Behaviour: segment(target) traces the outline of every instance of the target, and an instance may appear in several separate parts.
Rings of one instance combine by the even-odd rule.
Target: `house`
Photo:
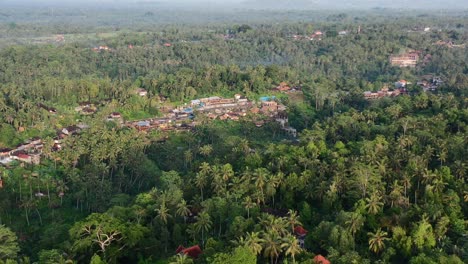
[[[399,55],[391,55],[389,61],[390,59],[390,63],[392,66],[405,67],[415,67],[419,59],[420,53],[421,52],[414,51],[412,52],[406,53]]]
[[[263,113],[276,112],[278,111],[278,103],[275,101],[265,101],[261,103],[263,104],[262,105],[261,110]]]
[[[173,45],[170,43],[165,43],[164,46],[166,47],[170,47]]]
[[[242,98],[242,95],[240,94],[235,94],[234,97],[237,101],[238,100]]]
[[[13,155],[12,153],[12,158],[19,161],[30,164],[36,164],[34,165],[40,164],[40,154],[32,154],[18,153],[14,153]]]
[[[146,90],[142,88],[137,88],[139,89],[136,89],[135,93],[140,96],[142,97],[147,96],[148,93],[147,90]]]
[[[109,116],[109,118],[115,119],[120,118],[122,118],[121,113],[117,112],[112,112]]]
[[[279,84],[280,85],[276,87],[276,90],[281,91],[287,91],[291,90],[291,87],[286,84],[288,83],[284,82],[282,82]]]
[[[263,102],[267,101],[271,101],[276,99],[276,96],[263,96],[259,98],[261,102],[262,101]]]
[[[7,157],[11,156],[10,155],[10,152],[13,150],[9,148],[0,148],[0,159]]]
[[[417,82],[417,85],[423,88],[424,91],[436,91],[441,84],[443,84],[443,80],[439,77],[438,77],[431,75],[424,75],[426,76],[421,76],[420,81]]]
[[[140,121],[136,123],[136,125],[137,129],[142,130],[146,130],[150,128],[150,126],[151,126],[149,121]]]
[[[61,132],[66,135],[72,135],[80,132],[81,130],[78,126],[74,125],[73,125],[62,129]]]
[[[321,255],[319,254],[320,255],[316,255],[313,259],[314,263],[317,264],[331,264],[331,262]]]
[[[191,100],[191,105],[194,106],[199,106],[201,103],[202,102],[198,99],[194,100]]]
[[[90,115],[96,113],[97,109],[89,107],[86,107],[81,110],[81,114],[86,115]]]
[[[396,82],[395,83],[395,88],[406,88],[406,85],[409,83],[405,80],[400,80]]]
[[[257,107],[252,107],[254,108],[250,109],[251,113],[256,114],[258,114],[260,111],[261,110]]]
[[[105,46],[100,46],[93,48],[93,51],[97,52],[104,51],[110,51],[111,49],[107,46],[103,45]]]
[[[339,30],[338,35],[344,36],[342,35],[346,35],[349,33],[346,31],[340,31]]]
[[[7,164],[11,162],[12,162],[12,160],[10,156],[12,149],[6,148],[1,148],[0,151],[0,163],[3,164]]]
[[[176,254],[183,254],[188,256],[194,259],[197,259],[199,255],[200,255],[203,253],[200,247],[197,245],[188,248],[184,248],[181,244],[177,249],[176,252]]]
[[[301,248],[304,248],[305,244],[305,238],[308,232],[308,231],[301,226],[296,226],[294,229],[294,234],[298,240]]]

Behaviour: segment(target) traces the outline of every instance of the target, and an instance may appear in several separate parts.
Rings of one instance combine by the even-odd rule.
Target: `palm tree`
[[[168,219],[172,217],[169,213],[169,209],[166,206],[165,202],[162,202],[159,208],[155,209],[158,215],[157,214],[157,218],[164,222],[166,225],[168,220]]]
[[[261,253],[262,249],[262,243],[265,241],[261,238],[260,237],[260,233],[258,232],[250,232],[252,233],[247,233],[247,235],[244,240],[245,242],[245,246],[246,246],[252,250],[255,255],[259,255]]]
[[[250,209],[254,208],[256,205],[252,200],[250,196],[246,196],[244,199],[244,200],[243,204],[246,209],[247,209],[248,217],[249,219],[250,217]]]
[[[288,216],[287,218],[288,222],[291,227],[291,232],[294,233],[294,229],[296,225],[302,225],[302,224],[299,220],[299,216],[298,216],[296,211],[290,210],[288,212]]]
[[[387,232],[383,231],[379,228],[375,233],[368,232],[368,236],[370,236],[369,243],[369,248],[372,252],[377,253],[378,253],[384,249],[385,247],[385,241],[390,239],[386,237],[388,236]]]
[[[189,216],[191,212],[187,205],[186,201],[183,199],[178,203],[176,213],[179,217],[180,216],[184,217],[184,221],[188,215]]]
[[[177,258],[173,261],[169,263],[171,264],[193,264],[193,260],[188,257],[187,255],[183,254],[179,254],[175,257]]]
[[[210,230],[213,224],[209,215],[206,211],[202,211],[196,218],[197,222],[193,225],[195,225],[195,229],[199,234],[201,231],[202,237],[202,243],[204,246],[204,233]]]
[[[302,248],[300,247],[298,239],[295,236],[289,235],[283,240],[285,241],[281,244],[281,248],[285,249],[287,250],[285,252],[286,256],[291,256],[293,261],[293,264],[295,264],[295,256],[301,252],[302,250]]]
[[[368,209],[368,213],[374,215],[380,212],[384,204],[385,203],[381,202],[382,197],[376,192],[374,192],[371,196],[370,198],[366,198],[366,206],[364,206]]]
[[[273,264],[277,262],[278,258],[281,253],[281,246],[279,238],[279,235],[275,232],[269,232],[265,234],[263,239],[264,257],[269,257],[270,259],[270,263]]]
[[[353,212],[345,223],[348,227],[349,230],[353,236],[354,237],[356,233],[360,230],[364,223],[364,217],[358,212]]]
[[[207,184],[208,179],[208,175],[204,173],[200,172],[196,174],[195,180],[195,184],[200,190],[201,195],[201,199],[202,201],[204,200],[203,191]]]
[[[199,150],[200,154],[206,157],[208,157],[213,151],[213,147],[210,145],[205,145],[199,148]]]

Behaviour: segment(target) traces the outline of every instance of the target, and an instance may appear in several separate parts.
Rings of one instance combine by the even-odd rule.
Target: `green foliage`
[[[0,169],[0,222],[8,227],[0,226],[0,261],[11,263],[30,263],[26,256],[39,263],[79,262],[86,263],[312,263],[314,254],[321,253],[333,263],[467,263],[466,217],[468,210],[466,147],[468,115],[466,66],[467,56],[466,48],[433,44],[441,40],[459,44],[467,42],[465,14],[460,12],[431,14],[388,16],[377,10],[364,14],[297,11],[291,12],[249,11],[231,19],[245,24],[239,26],[213,20],[210,24],[168,25],[167,15],[158,10],[125,12],[132,22],[131,30],[125,29],[126,21],[107,22],[117,11],[68,10],[59,17],[36,9],[22,16],[6,10],[13,24],[0,24],[0,59],[0,147],[13,147],[35,136],[43,138],[41,164],[33,166],[16,162]],[[288,124],[298,130],[299,138],[291,138],[270,118],[249,113],[238,122],[207,119],[195,112],[197,125],[190,132],[138,131],[117,122],[105,122],[111,112],[121,112],[125,121],[157,118],[194,99],[209,96],[233,97],[237,92],[256,102],[260,95],[273,95],[287,107]],[[376,91],[401,79],[407,79],[409,94],[377,100],[364,100],[363,91]],[[415,68],[391,67],[388,56],[410,49],[419,50],[426,56]],[[39,41],[36,35],[65,32],[66,42],[43,45],[11,45],[4,47],[5,42]],[[425,92],[416,84],[421,75],[440,75],[444,82],[435,92]],[[71,125],[86,125],[82,132],[61,139],[61,151],[51,151],[60,130]],[[187,247],[199,245],[204,253],[195,260],[184,254],[172,256],[179,245]],[[98,111],[91,115],[82,115],[74,109],[82,101],[90,101]],[[292,40],[292,35],[310,35],[319,30],[326,32],[321,40]],[[56,22],[65,18],[82,16],[85,11],[90,24]],[[286,93],[272,91],[281,81],[302,91]],[[308,230],[303,250],[294,230],[299,226]],[[92,51],[91,45],[110,45],[111,51]],[[426,33],[414,31],[422,25],[440,29]],[[140,87],[149,93],[141,97],[134,92]],[[51,22],[43,24],[33,20],[44,16]],[[257,121],[266,121],[262,128],[255,125]],[[96,29],[94,17],[102,19]],[[49,112],[47,107],[55,107],[58,113]],[[88,33],[109,29],[110,33]],[[346,30],[348,34],[336,36],[340,30]]]
[[[9,228],[4,225],[0,225],[0,260],[16,259],[17,255],[20,250],[17,239],[16,234],[9,229]]]
[[[257,263],[257,258],[255,254],[249,248],[245,247],[238,247],[233,250],[235,251],[229,254],[224,253],[220,253],[216,255],[215,255],[210,263],[217,264],[253,264]]]

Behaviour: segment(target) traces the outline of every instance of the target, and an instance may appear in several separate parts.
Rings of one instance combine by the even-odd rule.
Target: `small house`
[[[308,231],[301,226],[296,226],[294,229],[294,234],[298,240],[301,247],[302,248],[304,248],[305,244],[305,238],[308,232]]]
[[[405,88],[408,83],[406,80],[400,80],[396,82],[395,83],[395,88]]]
[[[180,245],[177,249],[176,252],[176,254],[183,254],[188,256],[194,259],[197,259],[199,255],[200,255],[203,253],[200,247],[197,245],[188,248],[184,248],[184,247]]]
[[[284,82],[281,82],[276,88],[276,90],[285,92],[286,91],[292,90],[291,89],[291,87],[286,84],[288,83]]]
[[[136,94],[142,97],[147,96],[148,93],[147,90],[146,90],[142,88],[138,88],[135,92]]]
[[[331,262],[321,255],[319,254],[320,255],[316,255],[313,259],[314,263],[317,264],[330,264]]]

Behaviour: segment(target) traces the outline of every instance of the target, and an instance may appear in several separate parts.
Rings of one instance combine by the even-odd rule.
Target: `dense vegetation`
[[[264,23],[257,19],[247,25],[224,24],[170,25],[148,26],[152,19],[145,18],[139,23],[140,31],[116,31],[86,42],[65,34],[65,42],[29,45],[7,45],[0,50],[0,148],[12,147],[38,135],[45,141],[41,165],[14,164],[0,168],[3,186],[0,190],[0,263],[217,263],[312,263],[315,255],[321,254],[334,263],[468,263],[468,187],[467,183],[468,48],[433,45],[440,40],[462,45],[468,41],[467,16],[457,13],[450,17],[431,19],[429,15],[374,18],[349,14],[331,14],[310,22]],[[283,81],[302,88],[304,98],[279,97],[287,107],[290,123],[301,131],[298,139],[289,138],[274,122],[259,128],[247,118],[240,121],[207,121],[202,115],[195,117],[200,124],[191,132],[167,134],[155,131],[147,134],[103,120],[112,111],[121,111],[126,119],[137,119],[160,115],[162,106],[181,104],[201,96],[244,94],[252,100],[271,93],[271,89]],[[39,24],[36,28],[27,20],[20,24],[0,23],[0,33],[28,38],[35,34],[64,33],[58,24]],[[408,95],[372,101],[363,100],[363,91],[377,90],[400,79],[411,81]],[[388,56],[411,48],[432,56],[430,60],[413,68],[390,67]],[[56,130],[83,122],[90,128],[63,140],[61,151],[52,151]],[[416,84],[420,75],[439,75],[445,81],[436,92],[424,92]],[[174,256],[178,245],[191,246],[199,244],[204,253],[195,261],[184,255]],[[73,109],[84,100],[100,106],[95,115],[80,116]],[[309,35],[317,30],[327,33],[322,40],[292,40],[292,34]],[[294,234],[294,227],[300,225],[308,230],[303,250]],[[97,25],[77,25],[73,34],[89,34]],[[94,45],[108,45],[111,51],[92,51]],[[146,97],[134,95],[137,88],[149,90]],[[38,104],[56,108],[57,114],[50,113]],[[299,17],[307,21],[304,12],[298,12]],[[430,32],[422,32],[421,27],[431,27]]]

